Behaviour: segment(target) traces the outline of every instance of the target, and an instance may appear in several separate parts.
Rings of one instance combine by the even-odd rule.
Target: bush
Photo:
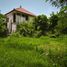
[[[23,22],[17,26],[17,31],[23,36],[31,36],[29,37],[33,36],[34,30],[34,28],[32,22]]]
[[[11,34],[10,33],[10,37],[20,37],[22,36],[18,33],[20,32],[16,32]]]
[[[35,31],[34,35],[32,36],[36,37],[40,37],[41,35],[41,31]]]
[[[0,14],[0,37],[3,37],[7,35],[7,32],[6,21],[5,22],[6,18],[4,15]]]

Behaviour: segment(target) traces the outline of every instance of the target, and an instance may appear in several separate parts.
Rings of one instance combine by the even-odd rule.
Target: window
[[[6,22],[9,22],[9,18],[6,18]]]
[[[28,20],[28,16],[24,14],[22,14],[22,18],[23,17],[26,19],[24,20]]]
[[[22,17],[25,17],[24,13],[23,15],[22,13]]]
[[[17,15],[13,14],[13,22],[16,22],[16,16]]]
[[[26,18],[27,21],[29,19],[27,15]]]

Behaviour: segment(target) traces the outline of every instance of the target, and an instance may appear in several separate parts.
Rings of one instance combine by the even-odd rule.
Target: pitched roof
[[[27,14],[34,16],[36,16],[34,14],[23,8],[17,8],[14,10]]]
[[[11,11],[7,13],[7,14],[15,10],[16,11],[27,14],[32,16],[36,16],[34,14],[23,8],[18,8],[14,9]]]

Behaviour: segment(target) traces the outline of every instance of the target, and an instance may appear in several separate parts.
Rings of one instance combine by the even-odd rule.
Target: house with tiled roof
[[[7,26],[9,33],[14,32],[16,31],[17,25],[18,24],[22,23],[23,22],[30,21],[34,18],[32,17],[35,17],[35,15],[27,10],[23,8],[19,7],[21,8],[18,8],[14,9],[9,12],[5,14],[7,18]]]

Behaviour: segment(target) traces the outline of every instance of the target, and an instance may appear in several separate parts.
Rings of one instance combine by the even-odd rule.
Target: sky
[[[46,4],[45,0],[0,0],[0,12],[4,14],[12,10],[12,9],[20,7],[21,4],[22,8],[24,8],[33,13],[36,15],[39,15],[44,14],[48,16],[49,17],[52,12],[56,12],[55,13],[60,10],[58,9],[60,8],[57,8],[53,6],[48,2]]]

